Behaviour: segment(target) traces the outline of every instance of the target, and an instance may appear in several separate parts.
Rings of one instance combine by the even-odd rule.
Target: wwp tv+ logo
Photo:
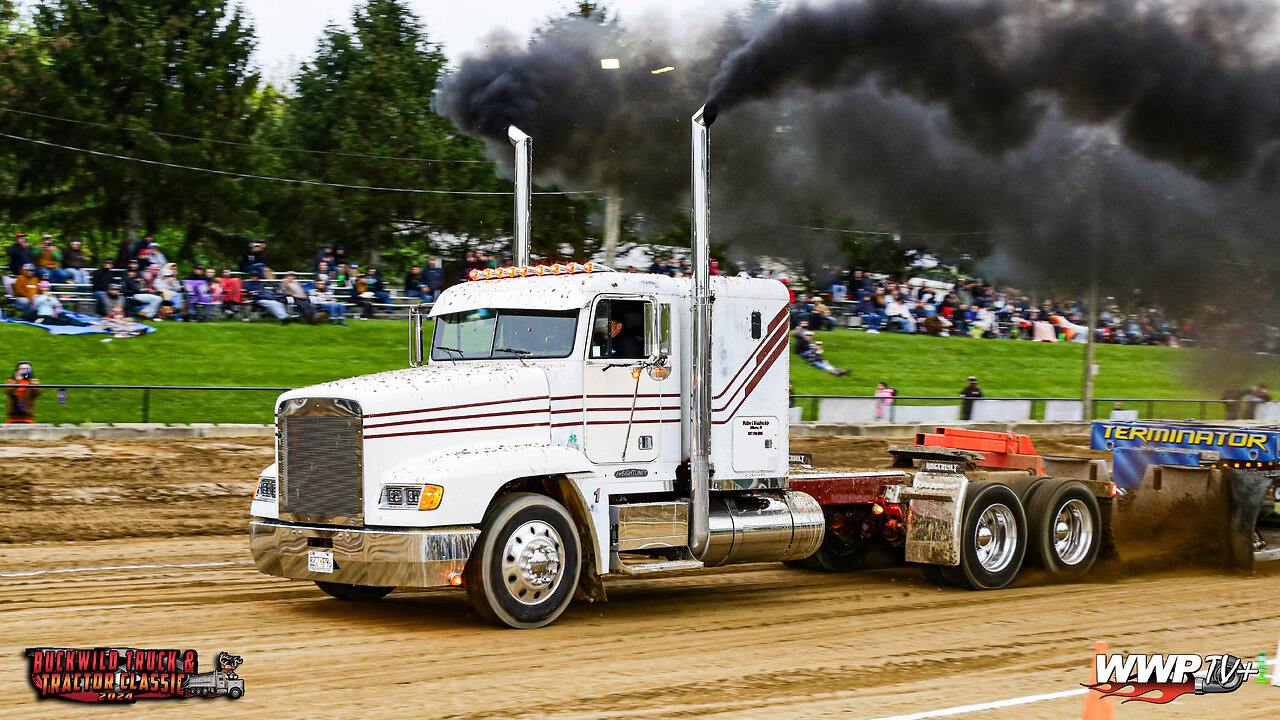
[[[1085,686],[1100,693],[1105,697],[1118,697],[1127,698],[1122,702],[1137,701],[1159,704],[1167,703],[1185,694],[1205,695],[1234,692],[1259,675],[1261,670],[1256,662],[1243,660],[1231,655],[1157,654],[1100,654],[1095,656],[1095,667],[1097,682]]]

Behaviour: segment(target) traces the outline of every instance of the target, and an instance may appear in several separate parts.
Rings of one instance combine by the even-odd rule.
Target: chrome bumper
[[[257,569],[266,574],[295,579],[380,587],[428,587],[448,585],[451,574],[462,572],[479,535],[479,529],[466,526],[454,526],[417,530],[373,530],[302,525],[269,520],[255,520],[250,523],[250,545]],[[308,552],[313,550],[332,551],[334,573],[316,573],[308,571]]]

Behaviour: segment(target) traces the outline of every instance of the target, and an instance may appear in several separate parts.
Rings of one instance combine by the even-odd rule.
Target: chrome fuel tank
[[[822,542],[825,524],[822,508],[811,496],[795,490],[737,495],[711,495],[709,516],[710,534],[709,547],[703,562],[708,567],[751,562],[773,562],[805,558],[814,553]]]

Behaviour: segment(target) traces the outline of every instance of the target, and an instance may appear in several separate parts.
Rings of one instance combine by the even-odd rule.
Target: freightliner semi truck
[[[276,403],[277,461],[261,473],[251,508],[251,549],[262,573],[315,583],[326,593],[346,600],[374,600],[397,588],[463,587],[480,615],[503,626],[533,629],[553,622],[573,599],[605,600],[604,577],[690,570],[739,563],[776,562],[828,571],[854,568],[869,544],[888,545],[939,584],[992,590],[1009,584],[1028,560],[1064,576],[1087,573],[1104,544],[1113,486],[1087,473],[1052,480],[1016,435],[925,442],[895,449],[895,469],[864,473],[798,474],[789,469],[789,293],[777,281],[709,275],[708,119],[701,109],[692,119],[693,271],[691,279],[614,271],[590,264],[533,265],[529,260],[530,139],[513,126],[509,132],[516,149],[515,266],[481,271],[410,315],[410,367],[288,391]]]

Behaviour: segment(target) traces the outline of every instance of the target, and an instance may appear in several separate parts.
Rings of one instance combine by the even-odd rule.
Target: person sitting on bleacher
[[[335,261],[333,248],[333,244],[325,244],[315,255],[313,261],[313,272],[319,273],[321,263],[325,263],[331,267]]]
[[[31,321],[35,319],[34,299],[38,292],[38,285],[39,281],[34,264],[29,263],[22,266],[15,280],[12,291],[12,302],[23,320]]]
[[[280,291],[286,302],[295,306],[298,310],[299,315],[310,324],[314,324],[318,322],[316,311],[310,300],[304,287],[297,281],[296,276],[293,272],[288,272],[279,287]]]
[[[284,304],[276,296],[269,287],[264,284],[261,279],[261,272],[253,271],[249,280],[243,284],[243,301],[252,305],[263,308],[284,325],[290,323],[290,316]]]
[[[191,319],[186,311],[185,285],[177,278],[176,266],[172,263],[168,263],[160,268],[158,276],[153,279],[152,286],[154,290],[162,299],[161,314],[173,317],[178,320]]]
[[[406,275],[403,283],[405,295],[409,297],[413,297],[424,301],[424,294],[421,283],[421,268],[414,264]]]
[[[84,327],[90,324],[72,318],[65,313],[59,300],[52,293],[49,281],[41,280],[38,286],[38,292],[33,303],[36,315],[35,323],[51,326],[67,326]]]
[[[249,322],[248,312],[249,304],[244,298],[242,281],[238,278],[233,277],[229,268],[224,268],[221,273],[221,279],[222,291],[225,296],[223,309],[226,314],[230,315],[237,311],[242,311],[242,321]]]
[[[62,254],[62,269],[66,279],[73,283],[82,285],[89,284],[89,274],[85,267],[86,260],[82,248],[81,240],[70,240],[69,247]]]
[[[36,258],[37,273],[40,279],[60,283],[65,281],[66,277],[61,268],[62,258],[62,251],[55,246],[51,235],[45,234],[42,239],[40,248],[36,252]]]
[[[315,274],[317,278],[322,276],[326,278],[327,283],[332,284],[334,278],[333,265],[325,261],[317,263]]]
[[[7,249],[9,274],[13,276],[19,276],[24,265],[35,263],[35,256],[28,244],[26,233],[15,233],[15,242]]]
[[[146,248],[147,252],[146,256],[151,264],[161,269],[168,264],[168,260],[159,247],[158,243],[153,241],[148,243]]]
[[[442,260],[437,256],[431,256],[427,264],[422,273],[423,289],[426,294],[423,298],[424,302],[430,301],[444,289],[444,281],[445,275]]]
[[[109,297],[110,286],[119,282],[114,269],[114,261],[110,258],[104,258],[101,262],[101,266],[93,272],[91,280],[92,292],[95,302],[95,308],[97,315],[104,317],[112,311],[115,300]]]
[[[365,320],[374,318],[377,312],[373,303],[375,295],[369,288],[369,283],[363,271],[357,266],[353,266],[352,271],[353,276],[350,289],[350,295],[352,302],[359,306],[361,311],[360,319]]]
[[[330,324],[346,325],[345,320],[345,305],[336,298],[334,293],[330,291],[327,277],[323,275],[318,275],[313,289],[310,294],[309,298],[313,306],[328,314]]]
[[[366,279],[368,284],[368,291],[373,293],[375,302],[385,305],[390,303],[391,295],[386,289],[379,269],[375,268],[370,268]]]
[[[214,267],[209,267],[204,269],[207,285],[209,315],[213,318],[222,319],[224,307],[227,298],[224,286]]]
[[[146,280],[140,276],[134,261],[131,261],[122,283],[122,290],[127,302],[133,307],[126,307],[126,312],[136,312],[142,319],[159,321],[158,312],[163,300],[161,296],[151,291]]]

